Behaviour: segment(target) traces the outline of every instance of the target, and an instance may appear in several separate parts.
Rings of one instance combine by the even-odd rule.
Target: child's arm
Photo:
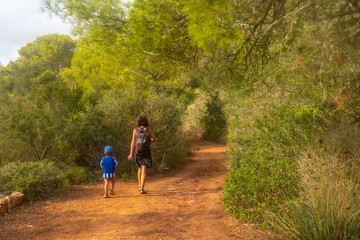
[[[136,131],[134,128],[133,132],[132,141],[131,140],[130,155],[128,156],[128,160],[132,160],[133,149],[134,145],[134,140],[136,135]]]
[[[101,168],[103,168],[103,166],[102,161],[104,160],[101,160],[100,165]]]

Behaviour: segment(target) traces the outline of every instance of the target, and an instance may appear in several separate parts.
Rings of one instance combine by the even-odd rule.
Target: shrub
[[[37,200],[51,195],[58,191],[62,191],[67,189],[68,183],[64,174],[53,162],[47,161],[35,161],[33,162],[21,163],[13,162],[8,164],[1,169],[0,182],[0,186],[1,190],[11,191],[15,190],[23,192],[26,200]]]
[[[202,126],[201,125],[200,118],[201,120],[204,116],[206,111],[206,104],[209,100],[209,95],[204,92],[203,92],[198,89],[195,90],[196,96],[196,97],[194,101],[187,108],[185,114],[184,112],[182,123],[183,121],[183,129],[190,138],[192,138],[197,139],[197,140],[202,138],[204,134],[204,130]]]
[[[65,174],[66,177],[70,184],[92,184],[96,183],[97,179],[97,176],[93,173],[91,172],[87,169],[83,167],[79,166],[71,166],[67,171]],[[102,175],[97,175],[100,176]]]
[[[182,115],[185,110],[185,103],[180,100],[175,96],[170,96],[163,94],[155,94],[148,98],[146,103],[145,113],[148,117],[152,128],[156,137],[158,138],[158,142],[152,145],[153,166],[158,172],[168,168],[173,168],[180,165],[188,151],[187,140],[185,133],[182,130],[182,121],[181,123]]]
[[[310,148],[305,151],[298,157],[296,162],[299,175],[299,184],[295,190],[299,194],[293,201],[286,203],[283,207],[282,215],[276,214],[275,221],[275,229],[286,239],[358,239],[360,231],[360,185],[359,187],[360,175],[359,169],[360,163],[360,142],[351,139],[360,139],[360,135],[359,128],[348,123],[326,133],[324,140],[320,142],[319,146]]]
[[[208,140],[220,142],[224,141],[224,137],[226,134],[226,119],[225,114],[223,110],[224,104],[221,100],[218,93],[214,93],[216,94],[211,94],[206,104],[205,113],[200,120],[201,125],[204,130],[203,137]]]
[[[227,211],[242,219],[259,223],[267,223],[269,213],[278,211],[280,205],[292,198],[291,194],[293,186],[297,184],[297,177],[293,158],[302,146],[313,142],[316,137],[315,133],[322,124],[322,119],[318,113],[317,108],[298,105],[299,106],[292,106],[287,103],[282,104],[269,104],[264,112],[258,114],[258,116],[250,115],[252,118],[246,120],[239,118],[233,118],[229,127],[229,147],[227,163],[230,170],[224,189],[222,199]]]

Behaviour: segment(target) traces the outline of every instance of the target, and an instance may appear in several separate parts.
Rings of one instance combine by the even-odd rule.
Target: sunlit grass
[[[286,239],[360,239],[360,173],[359,169],[360,155],[359,141],[353,141],[359,137],[355,129],[352,133],[343,129],[343,132],[339,131],[333,133],[329,135],[329,141],[315,148],[307,149],[303,153],[298,159],[300,181],[299,186],[299,197],[295,200],[287,205],[285,216],[277,216],[276,228],[282,235]]]

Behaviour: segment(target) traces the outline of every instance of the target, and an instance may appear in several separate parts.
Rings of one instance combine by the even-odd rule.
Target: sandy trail
[[[182,168],[162,176],[148,176],[146,187],[148,194],[140,195],[137,189],[137,181],[131,180],[127,182],[117,181],[115,189],[116,195],[108,199],[103,199],[103,182],[93,186],[73,186],[70,193],[62,198],[25,204],[12,210],[10,214],[0,216],[0,239],[222,239],[258,239],[256,232],[247,225],[233,225],[230,217],[225,215],[220,197],[225,180],[226,169],[223,164],[225,159],[225,146],[207,142],[192,143],[192,149],[197,149]]]

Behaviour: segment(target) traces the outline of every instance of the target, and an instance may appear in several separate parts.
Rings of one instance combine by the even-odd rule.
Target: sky
[[[49,13],[41,11],[42,0],[0,0],[0,63],[5,66],[7,65],[9,61],[15,61],[18,57],[18,50],[23,46],[30,42],[34,41],[36,37],[52,33],[66,34],[70,35],[71,31],[71,27],[70,24],[65,23],[59,18],[55,16],[50,17]]]

